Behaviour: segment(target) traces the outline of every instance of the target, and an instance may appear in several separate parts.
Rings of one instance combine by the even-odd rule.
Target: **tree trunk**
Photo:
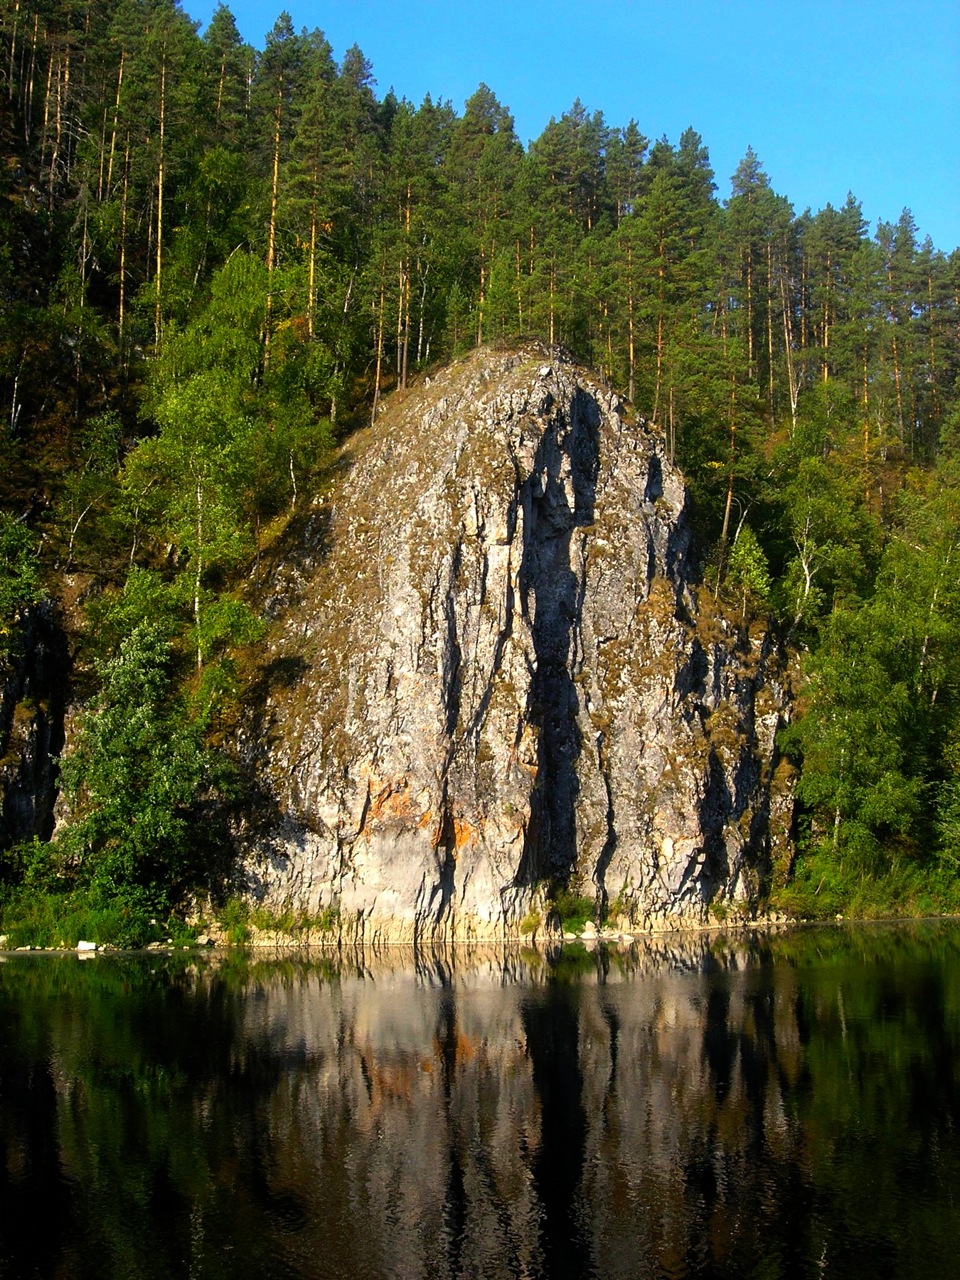
[[[905,443],[905,426],[903,410],[903,404],[901,374],[896,334],[894,330],[892,338],[892,350],[895,388],[899,428],[901,442]],[[893,317],[891,308],[891,323],[897,323]]]
[[[161,296],[162,274],[163,218],[165,160],[166,83],[166,43],[164,42],[161,57],[160,97],[158,139],[159,150],[158,163],[156,236],[155,277],[155,340],[158,348],[161,340]]]
[[[20,0],[15,0],[12,27],[8,68],[8,98],[12,103],[14,96],[14,73],[16,42],[20,11]]]
[[[33,119],[32,110],[36,69],[36,56],[38,44],[38,36],[39,16],[35,15],[33,30],[29,70],[27,80],[27,87],[24,105],[24,139],[29,144],[31,140]]]
[[[659,405],[662,382],[663,354],[664,341],[663,336],[663,315],[662,308],[658,311],[657,326],[656,349],[656,367],[655,386],[652,417],[655,424],[658,420]]]
[[[805,355],[808,345],[807,310],[808,305],[807,298],[807,259],[806,254],[801,254],[800,310],[800,323],[801,327],[800,340],[801,363],[800,372],[800,383],[806,382],[806,364]]]
[[[194,580],[194,591],[193,608],[197,638],[196,664],[198,673],[202,671],[203,660],[200,628],[201,618],[201,592],[203,565],[203,557],[202,553],[204,529],[203,522],[203,482],[198,478],[196,488],[197,514],[197,538],[196,561]]]
[[[44,166],[48,142],[52,92],[52,81],[54,65],[54,56],[51,49],[49,56],[46,85],[44,97],[44,108],[40,147],[40,166],[41,172]]]
[[[613,338],[613,324],[610,318],[609,305],[605,301],[604,306],[604,317],[606,332],[606,373],[608,384],[613,385],[615,378],[615,364]]]
[[[555,276],[556,260],[554,255],[551,259],[549,294],[549,342],[552,347],[555,342]]]
[[[309,248],[308,277],[307,328],[310,340],[314,335],[316,260],[317,226],[318,218],[317,200],[318,184],[318,168],[315,161],[313,176],[313,189],[311,207],[310,244]]]
[[[402,261],[398,266],[397,283],[398,287],[396,321],[395,346],[395,360],[396,382],[399,388],[400,382],[400,374],[402,366],[402,346],[404,302],[404,269]]]
[[[731,385],[729,401],[729,444],[728,483],[723,523],[720,538],[721,552],[725,549],[728,541],[734,491],[734,471],[736,440],[736,374],[731,378]]]
[[[768,239],[767,246],[766,316],[767,324],[768,385],[769,422],[771,430],[774,424],[775,404],[774,356],[773,323],[772,314],[773,310],[772,265],[772,245]]]
[[[424,346],[424,327],[426,307],[427,279],[430,270],[429,265],[421,273],[421,288],[419,302],[419,309],[417,343],[416,360],[418,367],[422,365]]]
[[[928,272],[927,279],[928,313],[928,346],[930,374],[931,398],[931,407],[934,424],[939,428],[941,414],[940,410],[937,381],[937,372],[936,347],[934,333],[934,322],[935,310],[932,275]]]
[[[264,369],[269,365],[273,296],[273,275],[275,267],[277,212],[278,208],[279,172],[283,95],[283,76],[282,71],[279,79],[275,120],[270,211],[266,267],[268,275],[264,339]]]
[[[794,371],[792,322],[788,297],[785,271],[782,263],[779,275],[782,314],[791,419],[792,434],[796,434],[799,388],[799,380]]]
[[[634,295],[633,290],[632,261],[632,249],[628,249],[628,396],[628,400],[633,403],[635,396],[635,370],[636,366],[635,355]]]
[[[64,154],[65,182],[69,184],[72,155],[70,132],[67,128],[67,115],[69,100],[70,74],[70,50],[68,45],[65,54],[62,87],[62,102],[58,102],[58,125],[62,150]]]
[[[225,82],[226,68],[226,56],[224,55],[221,60],[220,72],[219,72],[217,96],[215,114],[215,131],[218,137],[220,133],[220,123]]]
[[[752,253],[748,244],[744,253],[747,290],[747,319],[748,381],[753,381],[754,375],[753,307],[753,270]]]
[[[97,186],[97,203],[103,203],[104,181],[104,172],[107,148],[106,144],[108,111],[105,106],[103,113],[103,119],[101,127],[101,137],[99,149]]]
[[[374,393],[371,414],[371,424],[375,424],[379,404],[383,348],[386,263],[384,253],[382,261],[378,319]]]
[[[518,311],[518,330],[519,336],[523,337],[523,316],[522,293],[522,282],[520,240],[518,235],[515,243],[516,291]]]
[[[125,52],[121,50],[118,72],[117,88],[115,97],[112,129],[105,190],[106,198],[109,199],[112,183],[116,141],[118,128],[119,111],[121,103],[121,94],[125,61]]]
[[[829,253],[826,261],[825,292],[822,315],[822,334],[821,339],[822,353],[822,379],[825,384],[829,379],[829,362],[828,355],[830,343],[831,314],[830,295],[830,274],[832,265]]]
[[[125,306],[126,246],[126,235],[128,200],[129,166],[130,139],[128,130],[126,137],[124,157],[124,167],[121,206],[121,224],[120,233],[118,329],[121,351],[122,362],[125,366],[125,355],[123,355],[124,316]]]
[[[485,244],[481,235],[479,247],[480,257],[480,273],[477,318],[476,345],[482,346],[484,326],[484,312],[486,297],[486,286],[487,282],[486,265]]]
[[[411,188],[408,183],[406,191],[405,218],[405,246],[400,279],[400,306],[403,316],[402,337],[400,348],[399,382],[401,391],[405,392],[407,385],[410,330],[411,291],[410,280],[410,244],[411,222]],[[398,313],[398,325],[400,318]]]
[[[53,141],[51,147],[49,174],[49,193],[52,201],[56,180],[56,173],[63,143],[63,130],[66,101],[69,85],[69,48],[67,48],[56,58],[56,87],[54,97]],[[51,82],[48,75],[48,93],[51,93]]]

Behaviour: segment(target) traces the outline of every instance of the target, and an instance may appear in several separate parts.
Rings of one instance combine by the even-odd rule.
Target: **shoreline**
[[[750,934],[774,936],[811,928],[884,927],[960,922],[960,914],[860,917],[839,916],[825,919],[764,918],[742,921],[679,926],[629,932],[607,930],[528,937],[516,935],[499,939],[453,939],[410,941],[375,938],[366,942],[337,937],[297,939],[282,935],[262,933],[243,942],[210,939],[188,943],[152,943],[138,949],[88,943],[77,947],[7,946],[0,942],[0,962],[25,955],[86,960],[108,956],[204,956],[220,959],[233,955],[251,955],[257,959],[359,955],[378,956],[407,953],[413,956],[525,953],[548,959],[579,947],[589,955],[602,950],[626,951],[650,945],[712,938],[732,940]]]

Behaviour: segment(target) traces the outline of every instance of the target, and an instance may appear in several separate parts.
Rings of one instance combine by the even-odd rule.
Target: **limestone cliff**
[[[241,746],[264,784],[265,800],[242,834],[250,891],[270,904],[339,912],[340,928],[352,938],[500,937],[530,928],[558,884],[587,894],[625,928],[704,920],[711,902],[750,901],[771,856],[770,785],[775,766],[775,735],[786,705],[780,668],[765,632],[728,623],[694,580],[683,478],[667,460],[660,435],[573,362],[533,346],[507,355],[481,351],[387,410],[375,426],[351,440],[333,491],[318,499],[296,563],[279,571],[270,604],[274,619],[262,706]]]

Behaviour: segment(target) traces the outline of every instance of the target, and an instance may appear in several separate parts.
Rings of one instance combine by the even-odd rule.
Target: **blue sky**
[[[776,191],[790,198],[797,212],[843,202],[849,189],[862,203],[867,221],[896,220],[905,205],[912,210],[920,232],[946,252],[960,246],[960,3],[956,0],[806,0],[705,0],[678,5],[637,0],[535,3],[530,0],[323,0],[285,0],[295,26],[323,29],[338,59],[355,42],[372,62],[380,95],[390,89],[418,103],[426,95],[451,100],[457,112],[482,80],[512,112],[523,143],[539,135],[551,116],[559,116],[578,96],[590,111],[600,109],[609,124],[624,125],[632,116],[650,139],[666,134],[673,143],[690,124],[701,134],[711,156],[721,198],[729,195],[729,178],[749,144],[757,152]],[[283,0],[236,0],[230,5],[244,38],[259,47],[283,6]],[[185,10],[206,23],[217,0],[184,0]]]

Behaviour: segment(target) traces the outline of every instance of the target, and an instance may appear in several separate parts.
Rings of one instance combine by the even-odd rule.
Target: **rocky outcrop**
[[[49,839],[53,829],[58,773],[58,758],[64,742],[64,711],[66,699],[68,662],[66,639],[49,602],[28,609],[18,623],[15,641],[0,682],[0,847],[31,838]]]
[[[729,621],[695,582],[683,478],[667,459],[660,434],[581,368],[555,353],[532,347],[508,354],[479,352],[387,410],[375,426],[349,441],[340,478],[317,502],[295,565],[278,572],[268,610],[275,614],[261,708],[241,746],[265,786],[265,801],[241,833],[249,891],[269,904],[337,914],[342,932],[355,939],[495,938],[541,927],[559,886],[596,898],[598,910],[632,928],[705,920],[711,904],[750,903],[767,868],[771,844],[769,791],[785,698],[780,665],[765,631]]]

